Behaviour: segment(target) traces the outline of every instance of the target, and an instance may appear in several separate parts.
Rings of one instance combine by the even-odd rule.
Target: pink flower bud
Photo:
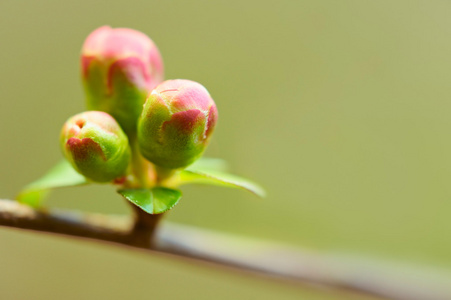
[[[138,140],[143,156],[158,166],[172,169],[185,167],[201,156],[207,145],[217,120],[217,108],[208,91],[200,84],[192,81],[179,79],[165,81],[154,89],[145,104],[138,125]]]
[[[108,182],[124,175],[127,169],[130,159],[130,150],[127,137],[118,124],[111,116],[104,112],[94,111],[88,111],[74,116],[68,119],[62,128],[60,141],[62,149],[65,156],[75,169],[84,176],[94,181],[101,182]]]
[[[87,99],[88,109],[93,110],[105,111],[113,116],[127,133],[133,133],[136,129],[136,123],[148,93],[163,80],[163,63],[159,51],[153,42],[143,33],[132,29],[122,28],[114,29],[108,26],[103,26],[92,32],[86,39],[82,48],[81,59],[82,77]]]

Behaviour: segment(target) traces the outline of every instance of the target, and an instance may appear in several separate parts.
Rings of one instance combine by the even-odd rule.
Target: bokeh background
[[[267,1],[135,1],[50,1],[1,0],[0,6],[0,198],[13,198],[22,187],[40,176],[61,158],[58,142],[59,129],[68,117],[85,109],[79,73],[79,52],[84,38],[97,27],[107,24],[116,27],[130,27],[146,32],[156,43],[164,56],[167,78],[187,78],[201,82],[209,89],[219,108],[220,121],[206,155],[228,159],[236,173],[252,178],[267,188],[269,195],[264,201],[242,191],[210,187],[185,187],[182,202],[167,215],[167,220],[242,235],[274,240],[326,253],[347,255],[435,269],[445,273],[451,270],[451,100],[451,3],[447,1],[335,1],[331,0]],[[0,228],[0,292],[3,299],[365,299],[360,296],[306,287],[299,287],[157,255],[152,256],[99,244]],[[119,214],[130,213],[125,203],[108,185],[57,190],[47,202],[53,207]]]

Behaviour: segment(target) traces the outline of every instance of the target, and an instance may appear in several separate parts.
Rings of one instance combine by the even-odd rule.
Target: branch
[[[297,283],[320,285],[324,287],[399,300],[440,300],[451,299],[450,277],[438,276],[432,279],[428,276],[421,276],[421,273],[395,269],[390,265],[379,262],[349,261],[315,252],[309,252],[285,246],[173,224],[162,223],[155,232],[148,232],[147,241],[143,242],[143,229],[129,218],[53,210],[49,211],[38,211],[10,200],[0,200],[0,226],[4,226],[66,235],[119,244],[155,252],[156,251],[178,256],[222,265],[255,272]],[[154,226],[158,219],[154,219]]]

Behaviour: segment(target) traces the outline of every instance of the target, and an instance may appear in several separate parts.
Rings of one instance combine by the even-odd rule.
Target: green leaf
[[[178,190],[162,187],[157,187],[150,189],[123,189],[118,191],[122,196],[146,212],[150,214],[160,214],[169,210],[173,208],[180,200],[182,195],[180,191]]]
[[[263,197],[267,196],[263,188],[257,184],[247,179],[234,175],[222,172],[210,171],[195,171],[187,169],[180,172],[180,184],[194,183],[216,185],[243,189],[253,193],[258,196]]]
[[[187,170],[197,172],[208,171],[212,171],[227,172],[229,169],[228,163],[224,160],[216,158],[211,158],[201,157],[201,158],[186,168]]]
[[[48,194],[50,189],[80,185],[88,183],[85,177],[76,172],[72,167],[68,161],[64,160],[55,166],[47,173],[44,176],[28,185],[23,189],[17,197],[17,200],[22,203],[27,204],[34,207],[38,207],[41,203],[44,197]]]

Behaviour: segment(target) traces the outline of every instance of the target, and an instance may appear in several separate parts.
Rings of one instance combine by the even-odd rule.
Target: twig
[[[430,274],[413,273],[393,268],[380,262],[370,264],[366,262],[349,261],[319,253],[303,251],[285,246],[243,238],[185,226],[163,223],[154,234],[148,232],[149,241],[143,242],[142,229],[129,218],[60,211],[38,211],[10,200],[0,200],[0,226],[5,226],[85,238],[119,244],[151,251],[157,251],[182,257],[205,261],[255,272],[299,283],[313,284],[329,288],[350,290],[357,293],[373,295],[390,299],[407,300],[451,300],[451,277],[439,276],[431,281]]]

